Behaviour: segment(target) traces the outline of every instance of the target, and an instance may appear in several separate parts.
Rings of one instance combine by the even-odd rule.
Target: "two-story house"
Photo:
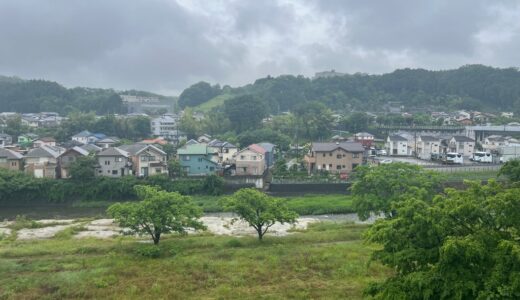
[[[153,175],[168,174],[167,159],[167,155],[164,151],[153,145],[151,145],[136,143],[138,144],[127,145],[123,145],[118,148],[121,149],[129,153],[131,157],[133,174],[137,176],[141,176],[145,177]]]
[[[25,172],[34,176],[38,178],[58,178],[58,172],[57,168],[58,162],[58,158],[65,150],[64,148],[45,145],[35,148],[30,150],[24,157],[25,161]]]
[[[132,163],[130,154],[126,151],[123,150],[116,147],[110,147],[101,151],[96,155],[98,163],[96,174],[98,176],[117,177],[121,177],[125,176],[132,175]]]
[[[417,138],[417,154],[419,158],[427,160],[431,159],[432,155],[437,155],[441,153],[441,139],[437,137],[425,135],[422,135]]]
[[[23,164],[23,155],[17,152],[10,150],[11,149],[0,148],[0,168],[19,171],[22,170]]]
[[[349,173],[363,162],[363,155],[365,150],[361,143],[355,142],[338,142],[336,143],[312,143],[309,153],[305,157],[304,159],[307,165],[307,169],[309,173],[323,171],[327,171],[333,173]]]
[[[177,150],[177,156],[180,163],[185,173],[189,176],[201,176],[213,174],[218,170],[218,163],[211,159],[215,152],[209,148],[206,144],[191,144]]]
[[[95,141],[95,145],[99,146],[101,148],[105,149],[107,148],[116,146],[121,141],[117,138],[113,137],[105,137],[105,138]]]
[[[263,175],[265,170],[267,169],[267,165],[265,159],[266,152],[264,148],[256,144],[252,144],[246,148],[239,151],[235,154],[235,162],[236,170],[235,175]]]
[[[475,150],[475,141],[472,139],[468,137],[464,136],[452,136],[448,143],[448,147],[450,152],[454,152],[462,154],[465,157],[472,157]]]
[[[216,159],[217,162],[223,164],[229,164],[232,162],[234,154],[238,153],[238,147],[228,142],[224,142],[219,140],[214,139],[208,143],[208,147],[214,151],[217,154]]]
[[[405,138],[399,135],[389,135],[387,138],[385,145],[385,149],[386,149],[388,155],[397,156],[404,156],[409,155],[408,144],[408,140]]]
[[[77,146],[65,150],[58,158],[58,169],[60,178],[70,178],[70,166],[80,157],[84,157],[89,155],[89,152]]]

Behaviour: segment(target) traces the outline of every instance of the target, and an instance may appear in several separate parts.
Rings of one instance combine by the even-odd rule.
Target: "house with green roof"
[[[210,175],[216,173],[218,169],[218,163],[211,159],[215,156],[214,150],[213,150],[205,144],[191,144],[177,150],[177,155],[178,159],[183,169],[188,176],[201,176]]]

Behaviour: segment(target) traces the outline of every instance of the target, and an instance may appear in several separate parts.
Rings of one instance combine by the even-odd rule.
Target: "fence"
[[[451,173],[474,172],[489,172],[498,171],[501,167],[501,165],[491,164],[482,164],[480,165],[463,165],[455,166],[437,165],[433,166],[433,165],[424,166],[425,169],[434,170],[438,172]]]

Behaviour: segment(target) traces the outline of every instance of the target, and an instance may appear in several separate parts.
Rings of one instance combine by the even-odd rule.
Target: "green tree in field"
[[[203,189],[209,194],[215,196],[221,195],[223,193],[224,189],[224,179],[221,177],[214,174],[205,177],[203,185]]]
[[[169,176],[173,178],[186,176],[185,175],[185,173],[179,160],[174,158],[169,160],[168,161],[168,172]]]
[[[298,216],[296,212],[289,210],[287,206],[279,199],[273,198],[253,188],[245,188],[236,192],[230,197],[224,199],[223,204],[224,208],[237,214],[239,219],[246,221],[249,225],[255,229],[258,235],[260,241],[271,226],[272,227],[277,222],[282,223],[295,223]]]
[[[138,197],[143,201],[131,203],[116,203],[108,208],[107,213],[115,219],[121,227],[130,229],[129,233],[146,234],[151,236],[154,244],[158,245],[162,234],[174,232],[185,234],[187,228],[198,229],[205,229],[204,225],[198,220],[202,215],[202,210],[196,205],[192,201],[190,197],[182,195],[176,192],[167,192],[154,187],[137,185],[135,188]]]
[[[394,204],[412,196],[424,200],[431,200],[435,194],[440,188],[440,174],[426,170],[420,166],[403,163],[394,163],[377,166],[359,166],[356,171],[351,191],[354,197],[353,206],[361,220],[365,220],[370,217],[370,213],[377,214],[382,214],[390,218],[395,216]]]
[[[373,259],[395,270],[394,275],[383,282],[371,284],[365,291],[376,299],[520,299],[520,188],[507,189],[493,181],[486,185],[474,182],[466,191],[447,189],[444,194],[438,195],[431,203],[411,196],[395,205],[396,217],[392,219],[379,219],[369,230],[366,236],[368,241],[380,244],[381,248],[373,253]]]
[[[512,160],[510,160],[505,163],[500,169],[498,176],[505,175],[510,181],[515,182],[519,182],[520,180],[520,160],[516,159]]]
[[[83,157],[79,157],[70,165],[69,170],[71,179],[78,180],[90,180],[94,179],[95,175],[95,168],[97,161],[94,156],[87,156]]]

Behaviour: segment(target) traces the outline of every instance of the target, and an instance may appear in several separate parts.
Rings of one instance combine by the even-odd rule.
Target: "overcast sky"
[[[82,86],[122,89],[140,89],[175,95],[191,84],[201,80],[235,86],[245,84],[267,75],[296,74],[312,76],[314,72],[333,69],[340,72],[382,73],[405,67],[435,69],[455,68],[465,64],[478,63],[501,67],[517,67],[520,63],[520,1],[435,0],[383,1],[333,0],[200,0],[0,0],[0,74],[25,78],[41,78],[57,81],[69,87]]]

